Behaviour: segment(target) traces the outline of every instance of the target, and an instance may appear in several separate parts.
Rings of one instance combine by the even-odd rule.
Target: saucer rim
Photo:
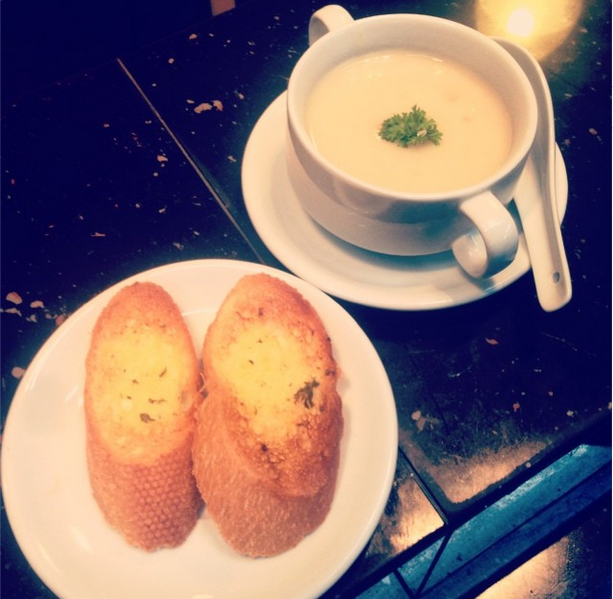
[[[293,273],[334,297],[361,305],[394,310],[415,311],[434,310],[458,306],[480,300],[508,287],[531,269],[529,256],[520,221],[512,201],[510,206],[519,229],[519,245],[515,259],[506,269],[487,279],[475,280],[464,273],[449,252],[431,256],[388,257],[353,246],[325,231],[307,214],[287,177],[287,168],[284,162],[281,180],[273,181],[274,161],[282,157],[287,132],[280,122],[286,117],[286,90],[272,101],[258,119],[248,139],[244,152],[241,171],[241,186],[248,215],[256,231],[266,246],[279,261]],[[377,262],[387,258],[402,261],[405,273],[447,273],[447,277],[457,279],[445,285],[441,279],[429,281],[427,291],[413,285],[405,286],[401,294],[397,286],[382,286],[376,282],[371,283],[349,278],[344,271],[343,281],[323,261],[319,261],[299,246],[296,240],[300,236],[301,222],[295,228],[292,223],[292,231],[276,229],[269,219],[271,208],[278,208],[273,194],[261,193],[261,186],[265,183],[272,189],[281,185],[284,201],[303,219],[302,230],[306,226],[316,238],[310,240],[316,244],[318,238],[377,272]],[[566,210],[568,199],[568,182],[565,164],[559,147],[556,143],[556,156],[559,214],[562,221]]]

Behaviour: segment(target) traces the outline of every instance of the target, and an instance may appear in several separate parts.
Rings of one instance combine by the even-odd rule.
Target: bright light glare
[[[584,0],[475,0],[475,18],[476,28],[486,35],[506,38],[526,47],[537,59],[541,59],[563,44],[577,22],[582,12]]]
[[[535,18],[532,12],[527,8],[518,8],[511,13],[507,22],[507,29],[510,34],[522,37],[529,37],[534,32],[535,26]]]

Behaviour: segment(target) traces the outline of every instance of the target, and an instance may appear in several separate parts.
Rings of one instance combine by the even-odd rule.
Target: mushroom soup
[[[502,166],[510,151],[512,139],[512,127],[507,108],[497,91],[469,69],[451,60],[396,50],[364,55],[343,63],[330,70],[315,86],[307,103],[306,114],[307,130],[317,148],[329,161],[348,174],[373,185],[410,193],[437,193],[471,186],[491,176]],[[401,147],[380,137],[379,132],[384,121],[395,114],[410,113],[414,105],[424,110],[428,119],[433,119],[442,135],[439,145],[427,142],[417,146]]]

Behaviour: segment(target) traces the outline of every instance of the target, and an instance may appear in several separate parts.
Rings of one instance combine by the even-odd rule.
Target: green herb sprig
[[[417,146],[429,142],[439,146],[443,134],[438,130],[436,122],[432,119],[427,118],[425,111],[414,104],[410,113],[395,114],[383,122],[379,134],[382,139],[396,144],[402,147]]]

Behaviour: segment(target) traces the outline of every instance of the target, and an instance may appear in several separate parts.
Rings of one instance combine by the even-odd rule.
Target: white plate
[[[250,218],[256,230],[268,248],[293,273],[336,297],[369,306],[402,310],[428,310],[459,305],[483,298],[506,287],[528,271],[531,263],[522,233],[517,256],[511,265],[493,277],[483,280],[469,278],[458,266],[450,252],[428,257],[394,257],[367,251],[344,242],[317,225],[305,212],[291,186],[285,165],[284,148],[286,140],[286,98],[284,93],[271,104],[258,121],[248,141],[243,159],[242,176],[243,195]],[[565,166],[560,151],[557,147],[556,171],[559,212],[563,218],[568,196],[568,185]],[[523,188],[536,188],[538,180],[533,161],[529,158]]]
[[[295,276],[255,264],[225,260],[201,260],[175,264],[144,272],[108,289],[79,309],[51,336],[29,366],[14,397],[6,423],[2,452],[2,483],[7,514],[21,549],[40,578],[62,599],[228,599],[315,598],[325,591],[345,572],[369,540],[385,507],[395,472],[397,452],[397,418],[393,395],[385,370],[372,344],[354,320],[335,301]],[[256,272],[269,272],[293,285],[311,302],[320,315],[332,339],[335,356],[344,375],[340,385],[345,421],[337,488],[330,513],[322,525],[295,548],[274,558],[252,559],[239,556],[226,546],[205,513],[183,546],[150,554],[129,546],[107,524],[92,497],[86,467],[83,405],[84,361],[93,325],[103,307],[120,287],[136,280],[150,280],[163,286],[178,303],[198,347],[223,298],[241,276]]]

